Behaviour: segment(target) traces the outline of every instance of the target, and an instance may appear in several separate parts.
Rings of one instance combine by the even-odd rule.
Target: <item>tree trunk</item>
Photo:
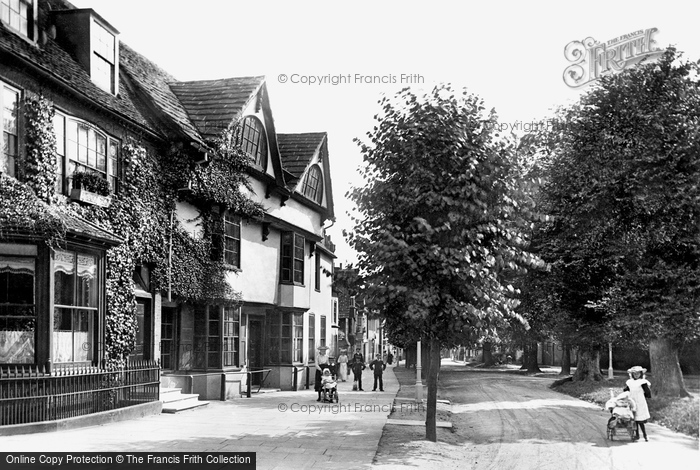
[[[527,342],[523,342],[522,346],[523,354],[521,358],[522,362],[522,364],[520,370],[527,370],[529,350],[527,346]]]
[[[589,380],[600,381],[604,378],[600,370],[600,350],[589,350],[583,349],[579,351],[575,374],[573,376],[573,381],[584,381]]]
[[[670,339],[662,338],[655,338],[650,341],[649,346],[649,351],[651,367],[651,373],[653,373],[653,380],[651,389],[653,396],[674,397],[689,397],[690,395],[686,389],[678,358],[678,348]]]
[[[412,367],[415,364],[416,346],[414,345],[410,346],[408,346],[404,349],[405,361],[405,367],[408,369]]]
[[[562,351],[561,366],[561,370],[560,375],[571,375],[571,369],[570,365],[571,361],[571,351],[569,346],[566,342],[562,342]]]
[[[482,351],[484,366],[487,367],[494,366],[495,362],[492,355],[492,342],[484,342],[482,346]]]
[[[428,390],[426,416],[426,439],[433,442],[437,441],[436,419],[437,415],[436,410],[437,394],[440,360],[440,344],[438,340],[432,339],[429,344],[430,355],[429,366],[430,373],[428,376]]]
[[[526,355],[524,356],[524,360],[523,365],[527,372],[528,373],[542,373],[538,365],[537,353],[538,349],[538,345],[536,341],[530,341],[525,344]]]

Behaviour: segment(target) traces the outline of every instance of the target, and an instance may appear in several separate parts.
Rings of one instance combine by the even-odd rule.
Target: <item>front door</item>
[[[249,350],[248,354],[250,371],[262,370],[264,365],[264,347],[263,324],[262,318],[257,318],[249,317]],[[262,373],[254,373],[252,376],[252,385],[261,385]]]

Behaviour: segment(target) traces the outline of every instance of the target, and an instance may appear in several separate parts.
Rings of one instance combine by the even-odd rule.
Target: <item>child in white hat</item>
[[[650,383],[645,377],[646,369],[640,366],[635,366],[627,370],[629,378],[623,391],[629,391],[631,400],[633,399],[637,407],[635,414],[636,433],[635,440],[639,440],[639,429],[641,428],[645,441],[648,441],[645,426],[646,421],[650,418],[649,410],[646,399],[651,398]]]

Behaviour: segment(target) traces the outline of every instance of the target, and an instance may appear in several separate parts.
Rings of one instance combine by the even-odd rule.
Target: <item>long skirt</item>
[[[347,363],[340,363],[339,366],[339,372],[340,378],[342,381],[346,381],[347,379]]]
[[[314,386],[314,390],[317,392],[321,391],[322,371],[323,370],[331,367],[327,364],[320,364],[321,370],[316,369]]]

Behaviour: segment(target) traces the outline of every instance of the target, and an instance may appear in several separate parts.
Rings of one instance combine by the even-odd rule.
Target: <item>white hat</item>
[[[330,348],[326,346],[319,346],[317,349],[320,351],[329,350]]]
[[[631,368],[626,371],[631,374],[632,373],[638,372],[643,374],[647,372],[647,369],[644,368],[640,366],[635,366]]]

